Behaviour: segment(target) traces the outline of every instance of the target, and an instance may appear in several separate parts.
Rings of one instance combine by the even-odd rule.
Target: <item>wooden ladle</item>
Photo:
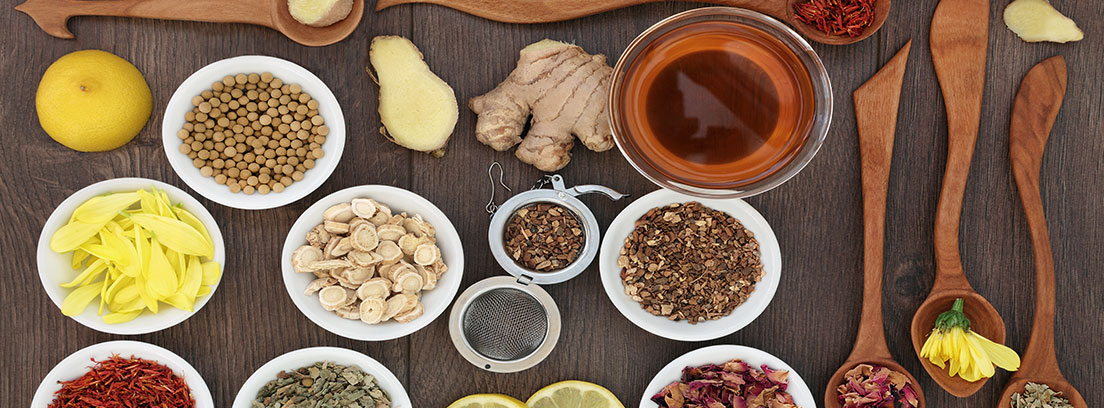
[[[957,297],[965,300],[965,313],[970,320],[973,331],[995,342],[1004,344],[1005,336],[1004,322],[994,307],[980,295],[973,290],[964,273],[959,250],[959,226],[965,188],[977,138],[984,86],[988,30],[989,0],[941,0],[935,11],[930,30],[930,43],[933,62],[943,95],[948,123],[948,154],[945,174],[937,209],[934,233],[936,275],[930,294],[917,310],[911,325],[911,338],[917,356],[933,327],[937,316],[950,309]],[[957,376],[951,377],[947,369],[941,369],[921,356],[922,365],[935,381],[948,392],[959,397],[970,396],[982,387],[987,379],[969,382]]]
[[[1042,383],[1059,392],[1076,408],[1088,408],[1081,394],[1061,374],[1054,347],[1054,330],[1056,287],[1053,259],[1040,191],[1040,169],[1046,144],[1066,91],[1067,80],[1066,63],[1060,55],[1039,63],[1026,74],[1015,99],[1010,128],[1010,154],[1012,171],[1024,209],[1033,246],[1034,265],[1036,273],[1034,318],[1031,335],[1019,369],[1011,378],[998,402],[998,407],[1007,407],[1013,393],[1022,392],[1028,382]]]
[[[377,11],[399,4],[418,3],[431,3],[446,6],[470,14],[496,21],[514,23],[543,23],[567,20],[660,0],[512,0],[508,1],[494,0],[378,0],[376,4]],[[750,9],[769,15],[789,24],[806,37],[817,42],[830,45],[843,45],[858,42],[872,35],[880,29],[889,14],[891,0],[875,0],[874,5],[874,20],[858,37],[835,36],[826,34],[794,19],[793,4],[809,0],[701,0],[706,3]]]
[[[364,14],[364,0],[354,0],[353,9],[345,19],[327,27],[313,27],[297,22],[289,13],[286,0],[236,0],[232,1],[218,0],[28,0],[15,8],[29,15],[44,31],[55,37],[68,39],[75,38],[66,25],[69,18],[75,16],[111,16],[174,20],[228,23],[243,23],[259,25],[276,29],[295,42],[309,46],[322,46],[335,43],[349,36],[359,24]]]
[[[862,310],[858,333],[853,350],[848,358],[830,379],[825,392],[824,403],[825,408],[839,408],[837,385],[845,382],[844,377],[846,373],[861,363],[886,367],[905,375],[916,394],[921,408],[926,406],[925,398],[916,379],[903,367],[893,359],[885,340],[882,309],[883,264],[886,200],[890,171],[898,106],[903,78],[911,46],[910,40],[878,73],[853,93],[855,109],[858,125],[860,144],[862,186],[864,206],[864,278]]]

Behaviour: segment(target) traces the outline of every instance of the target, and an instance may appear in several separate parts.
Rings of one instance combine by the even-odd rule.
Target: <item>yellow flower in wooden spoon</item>
[[[951,376],[957,375],[966,380],[972,382],[995,375],[994,365],[1009,371],[1016,371],[1020,364],[1020,358],[1015,351],[1003,345],[993,342],[971,330],[969,320],[963,312],[964,300],[960,298],[955,301],[951,309],[941,314],[936,320],[935,327],[920,351],[920,356],[927,359],[940,368],[947,368]]]

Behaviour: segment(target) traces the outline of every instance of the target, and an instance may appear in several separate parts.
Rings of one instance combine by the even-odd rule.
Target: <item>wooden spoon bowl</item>
[[[1045,384],[1053,390],[1061,393],[1061,397],[1066,398],[1073,407],[1078,408],[1088,408],[1087,404],[1080,393],[1069,383],[1059,375],[1059,378],[1024,378],[1014,379],[1008,383],[997,404],[997,408],[1006,408],[1010,407],[1010,403],[1013,393],[1023,393],[1025,387],[1029,382]]]
[[[971,323],[971,330],[997,343],[1004,343],[1006,334],[1004,322],[998,312],[984,297],[968,288],[934,290],[916,312],[911,327],[911,336],[915,352],[919,354],[939,315],[949,310],[956,299],[961,298],[966,302],[964,312]],[[958,376],[951,377],[947,368],[940,368],[925,358],[920,359],[925,369],[938,384],[951,394],[960,397],[966,397],[975,393],[987,382],[988,377],[975,382],[967,381]]]
[[[307,46],[322,46],[335,43],[349,36],[359,24],[364,14],[364,0],[354,0],[353,7],[348,17],[334,24],[324,27],[313,27],[302,24],[291,17],[286,0],[238,0],[230,2],[222,0],[28,0],[15,8],[26,13],[47,33],[58,38],[73,39],[74,35],[67,29],[67,21],[74,16],[110,16],[226,23],[243,23],[259,25],[275,29],[294,41]]]
[[[591,15],[622,8],[658,1],[660,0],[614,0],[604,1],[582,0],[514,0],[505,2],[498,0],[377,0],[376,11],[400,4],[415,3],[431,3],[449,7],[470,14],[496,21],[512,23],[542,23],[562,21]],[[885,22],[891,8],[891,0],[876,0],[874,4],[875,17],[871,24],[858,37],[832,36],[819,31],[794,19],[793,5],[809,0],[702,0],[706,3],[724,6],[745,8],[766,14],[786,22],[799,32],[811,40],[828,45],[843,45],[858,42],[869,37],[879,30]]]
[[[919,403],[916,408],[926,408],[926,402],[925,397],[916,378],[903,367],[890,357],[884,357],[863,359],[854,357],[844,363],[835,373],[830,379],[826,388],[824,400],[825,408],[842,408],[843,405],[838,401],[838,394],[837,387],[845,382],[844,378],[847,372],[861,364],[865,364],[885,367],[897,372],[903,374],[908,378],[909,384],[916,393]]]

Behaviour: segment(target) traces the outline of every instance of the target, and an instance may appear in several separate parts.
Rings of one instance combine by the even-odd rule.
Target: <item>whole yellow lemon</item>
[[[81,50],[64,55],[48,67],[39,84],[36,95],[36,108],[41,126],[54,140],[74,150],[87,152],[112,150],[126,144],[138,134],[149,119],[152,109],[152,96],[149,86],[137,68],[126,60],[108,52],[97,50]]]

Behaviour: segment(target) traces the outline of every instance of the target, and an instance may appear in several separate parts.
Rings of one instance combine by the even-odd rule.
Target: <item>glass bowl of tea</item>
[[[660,186],[694,196],[714,198],[750,197],[781,185],[810,163],[826,137],[834,107],[829,77],[818,55],[797,32],[772,17],[754,11],[729,7],[705,7],[677,14],[657,23],[634,39],[617,62],[611,82],[609,105],[610,121],[617,146],[629,162],[643,175]]]

